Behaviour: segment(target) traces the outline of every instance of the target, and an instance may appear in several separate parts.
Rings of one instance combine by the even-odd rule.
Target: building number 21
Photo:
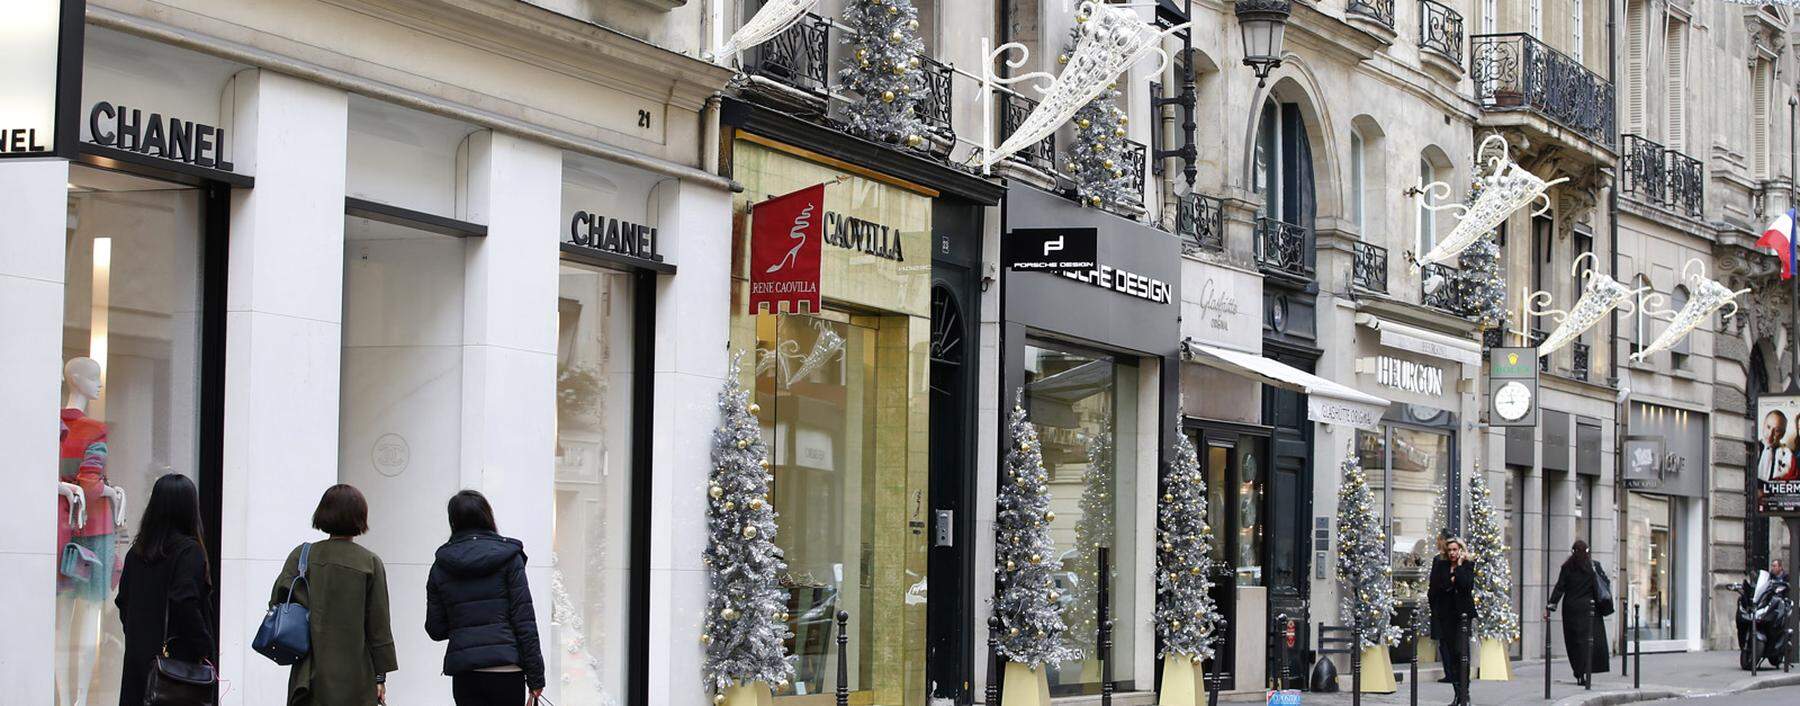
[[[647,129],[651,127],[651,111],[641,109],[637,111],[637,125],[638,127]]]

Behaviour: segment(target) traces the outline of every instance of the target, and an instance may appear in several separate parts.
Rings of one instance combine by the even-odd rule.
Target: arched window
[[[1437,225],[1435,212],[1427,208],[1421,203],[1418,209],[1417,232],[1415,247],[1415,253],[1422,254],[1429,252],[1436,245]],[[1419,160],[1419,179],[1416,187],[1422,190],[1437,179],[1435,167],[1428,158],[1422,156]]]
[[[1349,195],[1348,214],[1359,235],[1366,239],[1369,235],[1365,217],[1365,140],[1360,130],[1353,128],[1350,134],[1350,154],[1348,179],[1349,183]]]

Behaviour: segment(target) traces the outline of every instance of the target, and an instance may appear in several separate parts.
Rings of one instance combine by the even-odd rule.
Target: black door
[[[1311,647],[1308,574],[1311,564],[1312,475],[1311,470],[1312,435],[1305,394],[1264,386],[1264,422],[1273,427],[1266,494],[1265,580],[1269,594],[1268,614],[1272,623],[1281,614],[1296,623],[1296,644],[1287,651],[1287,666],[1291,684],[1296,675],[1304,676],[1309,663],[1306,654]],[[1271,357],[1291,366],[1310,372],[1314,363],[1309,359],[1278,354]],[[1270,635],[1269,674],[1272,679],[1280,670],[1275,661],[1277,635]]]
[[[973,624],[974,427],[978,328],[970,316],[979,297],[981,207],[970,203],[941,198],[933,202],[933,277],[930,350],[930,508],[928,548],[927,661],[926,690],[931,699],[948,699],[957,704],[972,703],[974,647],[969,627]]]

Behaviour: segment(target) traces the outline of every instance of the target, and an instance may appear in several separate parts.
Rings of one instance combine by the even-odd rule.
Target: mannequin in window
[[[116,534],[125,516],[125,491],[106,482],[107,441],[105,423],[86,415],[89,404],[100,397],[101,365],[89,357],[69,359],[63,371],[69,397],[61,414],[59,481],[56,671],[58,704],[86,706],[99,652],[101,615],[113,584]]]

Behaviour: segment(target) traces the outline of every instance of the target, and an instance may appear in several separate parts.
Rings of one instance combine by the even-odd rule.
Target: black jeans
[[[524,672],[469,672],[453,676],[453,698],[457,706],[524,706],[527,696]]]

